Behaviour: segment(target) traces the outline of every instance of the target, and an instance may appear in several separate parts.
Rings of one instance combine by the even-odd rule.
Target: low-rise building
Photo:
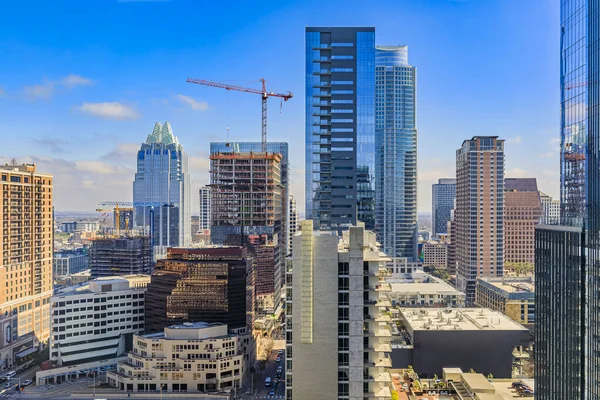
[[[486,307],[500,312],[517,322],[523,324],[535,324],[535,298],[534,279],[532,276],[524,277],[506,277],[486,278],[478,278],[476,286],[476,304],[482,307]]]
[[[429,266],[442,268],[447,269],[448,248],[448,244],[434,241],[430,241],[423,244],[422,250],[423,254],[423,266]]]
[[[387,295],[393,306],[406,307],[464,307],[465,301],[465,294],[440,279],[421,272],[413,273],[410,278],[400,279],[391,279],[387,281],[391,284],[391,291]]]
[[[133,349],[128,355],[128,361],[118,363],[117,371],[107,373],[107,379],[110,384],[124,391],[131,392],[199,393],[218,392],[242,386],[244,371],[243,351],[239,347],[238,335],[229,333],[227,325],[219,323],[189,322],[183,324],[166,327],[163,332],[134,336]]]
[[[50,359],[55,366],[63,366],[77,364],[118,357],[130,349],[133,335],[144,331],[144,306],[146,287],[151,278],[146,275],[126,276],[99,278],[79,285],[64,288],[51,298],[51,316]]]
[[[410,364],[420,376],[429,377],[442,374],[443,368],[450,366],[458,367],[464,370],[472,370],[500,378],[511,378],[513,369],[513,350],[521,346],[527,346],[529,342],[529,331],[525,328],[499,312],[484,308],[439,309],[425,308],[401,308],[397,327],[392,344],[392,368],[407,368]]]
[[[72,250],[63,250],[54,252],[53,265],[53,269],[54,278],[69,276],[76,273],[80,272],[89,268],[89,257],[84,248],[80,248]]]
[[[61,224],[60,231],[67,233],[72,233],[76,231],[93,232],[99,230],[99,221],[68,221]]]

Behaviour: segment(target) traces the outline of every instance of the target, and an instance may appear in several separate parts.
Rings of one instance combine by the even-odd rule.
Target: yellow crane
[[[98,212],[102,212],[113,211],[115,216],[115,226],[116,234],[118,235],[120,234],[121,220],[120,216],[121,212],[127,212],[125,216],[125,230],[128,234],[130,225],[129,217],[130,213],[134,211],[132,207],[123,208],[123,207],[119,208],[119,202],[114,202],[114,208],[109,206],[107,202],[99,203],[99,207],[95,210]],[[131,203],[125,202],[121,202],[121,204],[129,204]]]

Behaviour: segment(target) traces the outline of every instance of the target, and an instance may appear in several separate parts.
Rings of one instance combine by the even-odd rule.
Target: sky
[[[418,212],[431,212],[431,186],[438,178],[455,177],[455,151],[464,140],[476,135],[496,135],[505,140],[506,177],[536,177],[539,189],[558,198],[559,184],[559,0],[303,0],[283,1],[107,0],[1,1],[0,52],[0,162],[36,162],[39,170],[54,174],[56,211],[93,211],[102,200],[131,201],[136,152],[157,121],[168,121],[189,155],[193,189],[193,213],[198,212],[198,189],[208,182],[208,154],[210,141],[260,141],[260,96],[185,83],[188,77],[260,88],[260,78],[266,78],[269,91],[295,93],[295,97],[282,105],[275,98],[269,102],[268,140],[290,142],[291,188],[302,214],[304,207],[304,33],[305,26],[375,26],[377,45],[409,45],[409,62],[417,67],[418,178]]]

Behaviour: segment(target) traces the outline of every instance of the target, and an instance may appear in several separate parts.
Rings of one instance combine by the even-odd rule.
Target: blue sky
[[[226,139],[226,128],[230,126],[230,141],[260,141],[260,97],[185,83],[188,76],[260,88],[259,78],[265,77],[271,90],[295,92],[296,97],[284,104],[281,114],[278,101],[270,101],[269,140],[290,142],[292,169],[292,190],[304,210],[304,26],[375,26],[377,45],[409,45],[409,61],[418,67],[419,211],[431,210],[431,185],[437,178],[454,176],[455,151],[465,139],[475,135],[497,135],[506,140],[506,177],[537,177],[540,190],[558,196],[559,80],[559,0],[454,0],[236,1],[222,2],[186,0],[154,1],[134,0],[22,1],[0,3],[3,20],[0,30],[0,163],[12,159],[39,163],[39,169],[55,174],[55,204],[57,211],[93,210],[99,200],[130,200],[136,150],[157,121],[170,121],[176,135],[189,153],[194,189],[208,182],[208,142]]]

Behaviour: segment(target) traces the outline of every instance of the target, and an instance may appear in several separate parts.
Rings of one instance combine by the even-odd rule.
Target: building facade
[[[456,209],[454,214],[456,225],[457,288],[467,294],[467,305],[472,305],[475,300],[475,285],[477,277],[502,276],[504,271],[504,141],[495,136],[477,136],[465,141],[456,152]]]
[[[89,269],[89,256],[84,248],[80,248],[73,250],[65,250],[54,252],[53,265],[53,276],[54,278],[70,276],[70,275]]]
[[[68,287],[61,290],[51,298],[51,322],[52,332],[49,343],[52,366],[67,366],[118,357],[131,349],[133,335],[144,331],[144,307],[146,286],[151,278],[147,275],[133,275],[129,276],[100,278],[79,285]]]
[[[146,305],[146,332],[159,332],[169,325],[196,321],[226,323],[231,329],[251,331],[254,306],[254,285],[251,261],[247,255],[247,249],[243,247],[210,247],[208,248],[169,248],[165,259],[158,260],[149,284]]]
[[[454,203],[456,195],[456,179],[451,179],[445,178],[443,179],[439,179],[437,184],[432,184],[432,235],[436,237],[440,234],[445,233],[449,233],[447,229],[451,216],[451,212],[454,207]]]
[[[212,224],[211,213],[211,190],[210,186],[203,186],[199,191],[200,208],[199,209],[199,224],[198,231],[206,231],[210,230]]]
[[[425,274],[420,274],[414,273],[411,278],[405,279],[398,279],[388,280],[391,286],[391,290],[387,295],[391,302],[393,307],[464,307],[465,303],[465,294],[459,291],[454,287],[438,278]]]
[[[164,253],[167,246],[188,246],[191,242],[191,181],[188,169],[188,157],[182,146],[174,135],[170,124],[166,121],[163,126],[157,122],[152,132],[141,146],[137,154],[137,170],[133,184],[133,193],[135,226],[143,229],[145,233],[152,236],[152,245],[159,253]]]
[[[151,238],[144,236],[129,236],[125,237],[103,237],[92,240],[89,252],[89,262],[92,278],[120,275],[133,275],[144,274],[149,275],[152,270],[152,259]]]
[[[340,232],[362,220],[368,229],[374,229],[375,221],[375,67],[375,28],[358,28],[306,27],[306,68],[306,108],[305,129],[306,151],[305,167],[306,179],[306,219],[314,221],[315,229],[335,230]]]
[[[166,327],[163,332],[134,336],[133,349],[128,355],[128,362],[118,362],[117,371],[107,373],[108,383],[121,390],[134,393],[156,392],[175,393],[201,393],[222,392],[234,388],[241,388],[244,374],[244,354],[240,351],[238,336],[229,332],[227,325],[218,323],[192,322]]]
[[[505,239],[504,243],[505,249],[505,263],[529,263],[533,265],[534,261],[534,240],[535,226],[541,222],[543,210],[535,178],[506,178],[504,186],[505,190],[504,197],[504,229]]]
[[[448,243],[430,242],[425,242],[422,247],[423,259],[423,266],[430,266],[442,268],[447,269],[448,253]]]
[[[417,146],[416,103],[417,75],[416,68],[408,63],[408,46],[375,46],[375,142],[376,164],[375,181],[376,197],[376,221],[375,230],[384,252],[392,258],[403,257],[411,261],[417,261]]]
[[[390,290],[390,286],[382,280],[382,274],[386,274],[385,263],[387,259],[379,250],[374,233],[367,231],[362,227],[352,227],[347,230],[339,243],[335,232],[313,231],[313,221],[307,220],[301,222],[300,234],[294,237],[294,253],[292,259],[292,267],[288,272],[286,327],[287,350],[286,387],[286,399],[343,399],[362,400],[366,397],[391,398],[390,386],[391,376],[388,369],[392,364],[387,354],[391,349],[389,343],[391,332],[389,325],[390,317],[380,311],[391,304],[384,294]]]
[[[555,225],[560,223],[560,200],[551,198],[552,197],[541,191],[539,191],[540,198],[542,205],[543,212],[542,223],[550,225]]]
[[[456,223],[454,219],[454,209],[451,213],[451,218],[448,224],[448,235],[447,240],[448,244],[447,261],[447,270],[450,275],[456,275],[457,268],[456,257]]]
[[[2,333],[0,337],[0,369],[11,368],[14,364],[35,350],[38,343],[46,341],[49,336],[49,309],[53,286],[52,276],[53,262],[53,176],[38,172],[34,164],[0,166],[0,191],[2,198],[2,207],[0,207],[0,245],[1,249],[0,268],[0,326]]]
[[[298,230],[298,226],[300,219],[297,209],[296,201],[293,195],[290,195],[290,205],[289,210],[290,208],[289,238],[288,251],[288,255],[291,255],[293,251],[292,243],[292,239]]]
[[[99,223],[96,221],[72,221],[68,222],[63,222],[61,225],[60,230],[65,233],[72,233],[77,231],[88,232],[95,232],[99,230]]]
[[[491,309],[503,313],[514,321],[521,324],[531,324],[535,323],[535,293],[534,278],[531,276],[527,277],[506,277],[484,278],[478,278],[476,286],[476,305]]]

